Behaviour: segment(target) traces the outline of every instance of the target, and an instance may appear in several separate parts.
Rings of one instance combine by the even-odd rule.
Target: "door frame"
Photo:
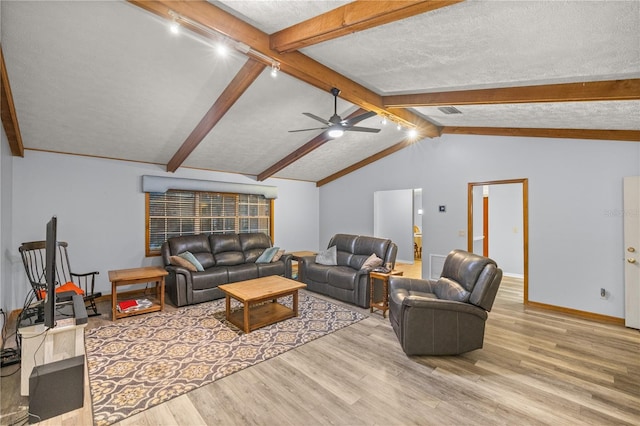
[[[523,232],[523,268],[524,272],[523,287],[523,304],[529,304],[528,293],[528,279],[529,275],[528,254],[528,178],[516,179],[477,182],[468,182],[468,212],[467,235],[467,250],[473,252],[473,189],[477,186],[508,184],[522,184],[522,208],[523,216],[522,220]]]

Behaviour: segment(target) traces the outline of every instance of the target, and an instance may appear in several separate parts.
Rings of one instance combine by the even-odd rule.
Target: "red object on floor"
[[[118,307],[119,307],[121,311],[125,310],[129,308],[137,306],[138,304],[136,300],[123,300],[125,301],[118,302]]]

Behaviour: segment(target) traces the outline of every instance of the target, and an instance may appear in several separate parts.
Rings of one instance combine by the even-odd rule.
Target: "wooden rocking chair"
[[[96,316],[100,315],[97,310],[95,299],[101,296],[100,292],[94,292],[95,280],[95,276],[100,273],[97,271],[80,274],[75,273],[71,271],[70,265],[67,253],[67,242],[57,241],[56,266],[56,292],[69,291],[82,292],[87,310],[92,310],[91,316]],[[37,300],[43,300],[46,295],[46,291],[47,287],[45,277],[46,256],[45,241],[24,242],[19,249],[28,279]]]

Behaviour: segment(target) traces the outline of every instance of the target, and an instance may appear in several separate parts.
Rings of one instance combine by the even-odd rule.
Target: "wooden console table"
[[[402,276],[404,271],[394,270],[388,273],[376,272],[370,272],[370,312],[373,313],[374,308],[381,310],[385,319],[386,317],[386,312],[389,308],[388,307],[388,299],[389,295],[388,286],[388,281],[390,276]],[[375,280],[379,280],[383,282],[382,295],[382,300],[376,300],[374,284]]]
[[[157,266],[150,266],[137,268],[116,270],[112,270],[108,272],[109,278],[112,284],[112,321],[120,318],[157,311],[162,311],[164,308],[164,278],[168,273],[163,267]],[[155,299],[151,300],[153,304],[151,307],[129,312],[117,312],[117,290],[118,286],[149,283],[151,282],[155,283]]]

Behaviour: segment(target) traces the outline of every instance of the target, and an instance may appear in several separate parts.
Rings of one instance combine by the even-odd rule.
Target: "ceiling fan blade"
[[[287,132],[300,132],[316,130],[323,130],[328,128],[326,127],[321,127],[317,128],[310,128],[306,129],[290,130]]]
[[[344,130],[347,131],[367,132],[372,133],[376,133],[380,132],[381,129],[370,128],[366,127],[351,126],[349,127],[345,127]]]
[[[332,123],[318,116],[311,113],[304,112],[303,115],[304,115],[311,118],[323,123],[323,124],[327,125],[331,125]]]
[[[374,113],[376,112],[371,111],[367,112],[357,116],[350,119],[347,119],[343,121],[343,125],[350,126],[356,124],[361,121],[374,116],[378,114]]]

